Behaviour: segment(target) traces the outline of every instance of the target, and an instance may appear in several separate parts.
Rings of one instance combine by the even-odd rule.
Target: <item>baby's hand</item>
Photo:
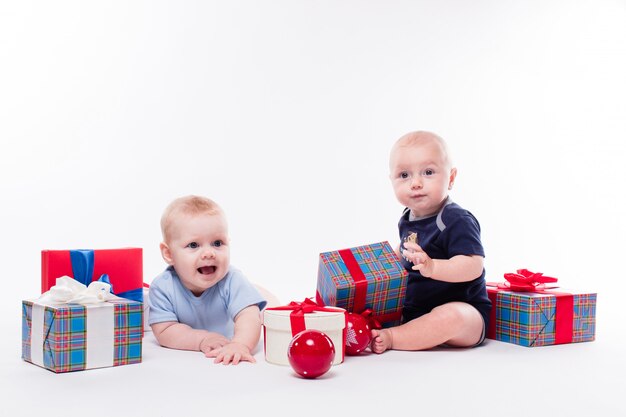
[[[431,277],[433,273],[434,264],[432,259],[426,254],[418,244],[411,242],[405,242],[404,244],[405,250],[402,251],[402,254],[406,259],[414,264],[412,269],[420,271],[421,275],[425,277]]]
[[[230,340],[222,335],[218,333],[209,333],[209,335],[204,338],[200,343],[199,350],[203,352],[207,357],[212,357],[208,355],[213,351],[222,347],[230,342]]]
[[[221,363],[225,365],[231,364],[236,365],[241,361],[248,361],[253,363],[257,362],[252,355],[249,348],[245,345],[237,342],[230,342],[222,347],[214,350],[207,355],[207,357],[215,357],[214,363]]]

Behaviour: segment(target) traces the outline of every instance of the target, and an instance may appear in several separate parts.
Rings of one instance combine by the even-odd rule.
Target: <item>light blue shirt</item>
[[[195,329],[202,329],[221,334],[228,338],[232,338],[234,333],[234,318],[242,309],[255,304],[262,310],[265,306],[266,302],[258,291],[239,270],[231,266],[223,279],[197,297],[188,289],[183,286],[174,268],[170,265],[165,271],[156,277],[150,285],[149,294],[149,324],[172,321],[183,323]]]

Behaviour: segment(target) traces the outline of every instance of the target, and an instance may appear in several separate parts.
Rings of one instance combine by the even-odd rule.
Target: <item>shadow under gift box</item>
[[[140,363],[142,359],[143,311],[142,303],[124,299],[91,305],[39,303],[35,300],[22,300],[22,356],[24,360],[58,373],[112,366]]]
[[[316,294],[316,300],[318,304],[345,308],[348,312],[360,314],[366,310],[370,310],[372,319],[387,327],[400,324],[402,311],[406,290],[408,275],[389,243],[387,241],[346,249],[320,253],[319,258],[319,263]]]

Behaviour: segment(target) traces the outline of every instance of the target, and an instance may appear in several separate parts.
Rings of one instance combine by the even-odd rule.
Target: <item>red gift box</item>
[[[108,280],[112,287],[112,291],[115,295],[137,301],[143,302],[143,261],[141,248],[123,248],[119,249],[81,250],[42,250],[42,276],[41,285],[42,293],[46,292],[56,283],[56,279],[62,276],[69,276],[88,286],[90,282],[105,278],[102,276],[108,276]]]

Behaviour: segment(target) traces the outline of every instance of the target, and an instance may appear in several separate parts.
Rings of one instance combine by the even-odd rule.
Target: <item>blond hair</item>
[[[394,144],[390,153],[390,157],[398,148],[416,146],[422,145],[431,142],[437,143],[440,148],[441,153],[446,166],[451,167],[452,163],[447,145],[444,139],[432,132],[428,131],[414,131],[406,134],[399,138]]]
[[[180,197],[174,200],[167,206],[162,215],[161,220],[161,229],[164,241],[167,241],[171,233],[171,228],[175,217],[179,215],[190,215],[192,216],[201,214],[214,215],[223,215],[223,211],[219,205],[209,198],[193,195],[187,195],[189,196]]]

